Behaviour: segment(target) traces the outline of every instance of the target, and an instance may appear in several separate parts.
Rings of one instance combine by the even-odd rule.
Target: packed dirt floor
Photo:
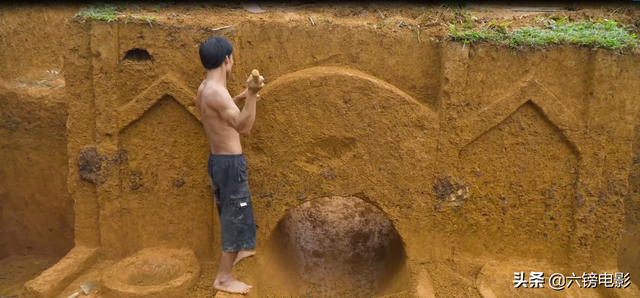
[[[493,274],[486,255],[469,253],[476,251],[508,256],[553,251],[555,261],[568,262],[572,223],[566,213],[574,205],[554,198],[572,197],[579,156],[535,104],[524,104],[488,133],[480,136],[458,152],[461,166],[438,170],[458,173],[463,182],[425,175],[411,178],[420,181],[391,183],[394,190],[386,192],[385,183],[410,172],[410,168],[392,168],[411,155],[422,156],[418,148],[434,135],[406,133],[402,127],[432,129],[416,122],[429,113],[415,114],[411,105],[396,107],[382,101],[371,103],[372,94],[345,97],[343,105],[351,107],[349,100],[374,110],[386,109],[397,115],[393,121],[362,114],[364,121],[344,116],[361,138],[352,138],[344,127],[338,108],[326,120],[315,118],[320,107],[310,104],[310,113],[302,115],[297,108],[306,98],[322,98],[325,93],[304,93],[292,86],[282,97],[295,104],[276,102],[263,110],[268,114],[282,113],[282,118],[273,117],[268,127],[283,129],[279,134],[260,129],[246,141],[258,197],[265,204],[260,216],[283,219],[259,229],[263,238],[271,238],[264,254],[245,260],[234,269],[235,276],[261,286],[260,297],[278,295],[289,285],[303,297],[305,293],[344,294],[322,288],[329,283],[342,291],[356,285],[360,295],[395,293],[401,297],[412,297],[406,277],[414,274],[405,263],[407,255],[397,230],[410,231],[401,213],[385,213],[377,209],[396,208],[421,215],[416,221],[432,221],[426,214],[460,210],[456,198],[465,203],[469,192],[486,201],[464,205],[469,208],[439,221],[455,236],[450,239],[402,239],[414,247],[445,247],[431,250],[432,258],[419,264],[431,271],[431,284],[424,290],[440,297],[482,297],[478,276]],[[78,243],[104,244],[99,259],[64,285],[54,298],[65,298],[87,281],[98,281],[107,268],[142,248],[161,243],[164,231],[193,247],[200,264],[200,276],[184,298],[217,297],[212,286],[217,268],[219,225],[210,205],[185,214],[182,223],[172,216],[183,206],[200,207],[212,190],[191,187],[207,183],[197,170],[207,149],[197,123],[174,99],[161,100],[144,118],[117,132],[121,138],[117,146],[128,149],[117,169],[128,176],[121,182],[106,181],[107,187],[126,190],[125,203],[108,199],[111,191],[97,190],[91,176],[79,179],[78,154],[82,148],[104,141],[94,127],[83,127],[83,119],[107,117],[98,112],[83,114],[79,98],[111,90],[119,95],[117,101],[129,100],[146,89],[126,84],[138,75],[140,85],[153,84],[160,74],[143,77],[145,67],[137,64],[117,79],[122,89],[108,89],[88,69],[101,47],[82,52],[80,39],[92,37],[74,26],[80,37],[68,39],[69,22],[84,4],[12,4],[0,8],[0,114],[0,296],[22,297],[24,284],[51,268]],[[444,71],[429,50],[402,48],[403,57],[426,57],[425,65],[388,56],[389,66],[375,64],[383,57],[369,57],[371,52],[347,53],[339,45],[352,43],[345,31],[369,26],[377,31],[357,43],[380,36],[379,48],[394,49],[406,39],[447,40],[448,24],[465,22],[465,15],[454,5],[373,2],[359,4],[313,1],[257,2],[265,13],[248,14],[239,2],[205,4],[127,3],[117,15],[119,23],[131,22],[144,25],[145,20],[126,20],[132,13],[154,18],[153,26],[131,29],[151,39],[153,30],[175,30],[170,37],[195,42],[228,26],[262,21],[261,31],[239,33],[245,41],[237,58],[239,78],[256,65],[278,78],[303,68],[359,65],[393,85],[379,90],[400,103],[406,93],[432,110],[456,110],[441,113],[442,131],[459,136],[465,133],[447,131],[447,120],[463,119],[466,111],[478,112],[502,90],[495,85],[473,89],[480,93],[476,98],[447,105],[435,88],[442,83],[419,74]],[[473,27],[482,28],[494,21],[509,22],[509,28],[543,25],[535,19],[555,16],[571,20],[610,19],[635,26],[634,33],[640,33],[640,5],[628,3],[581,3],[571,1],[542,3],[473,2],[463,8],[473,14]],[[610,221],[624,220],[616,248],[602,248],[618,252],[617,267],[640,284],[640,119],[635,115],[632,148],[623,211]],[[586,78],[569,76],[571,67],[586,73],[592,66],[573,61],[559,61],[563,50],[523,50],[539,61],[548,61],[555,77],[566,77],[566,85],[548,87],[558,94],[567,95],[567,109],[579,116],[588,115],[580,104],[570,100],[587,98],[586,93],[571,93]],[[278,28],[317,29],[326,31],[327,56],[316,52],[311,59],[303,52],[315,46],[307,44],[280,47],[268,44],[269,40],[285,40],[293,31],[271,32],[271,24]],[[546,203],[526,212],[506,215],[509,204],[528,206],[532,201],[506,202],[523,190],[537,189],[537,183],[553,185],[538,197]],[[377,136],[409,148],[388,158],[386,163],[372,153],[378,142],[361,139],[371,127],[380,128]],[[515,185],[508,182],[540,156],[563,158],[563,163],[543,162],[531,172],[543,178]],[[508,77],[515,72],[502,71],[494,56],[509,56],[512,50],[497,50],[489,54],[477,52],[478,60],[487,60],[476,71],[493,70],[495,76]],[[577,6],[580,11],[524,12],[510,11],[513,6]],[[171,66],[158,66],[158,72],[175,69],[190,74],[199,61],[176,58]],[[423,204],[416,208],[400,198],[421,198],[420,190],[434,196],[437,205]],[[516,225],[527,218],[544,218],[544,228],[533,227],[520,233]],[[302,184],[311,171],[326,182],[308,179],[308,187],[290,187],[291,195],[284,195],[285,181]],[[269,155],[278,153],[290,173],[280,173],[270,167]],[[501,226],[486,216],[492,212],[503,215],[498,221],[513,223],[508,232],[483,228]],[[324,130],[303,123],[293,129],[281,123],[291,119],[324,122]],[[165,158],[185,154],[170,164],[145,162],[151,151]],[[334,86],[353,81],[330,78],[318,83],[310,73],[307,84]],[[503,155],[511,161],[526,157],[504,170],[490,160]],[[101,197],[100,204],[76,206],[78,197]],[[372,157],[359,168],[345,161],[362,155]],[[356,195],[365,201],[351,198],[350,186],[373,185]],[[278,146],[290,141],[315,149],[295,148],[280,150]],[[161,206],[155,201],[160,192],[176,200]],[[309,140],[300,136],[314,129],[326,134]],[[242,79],[230,82],[232,94],[242,90]],[[186,79],[189,88],[197,85],[201,72]],[[478,235],[502,235],[490,241],[474,240]],[[273,56],[251,56],[253,46]],[[481,82],[493,79],[488,71],[475,77]],[[348,171],[350,167],[371,170],[375,175]],[[90,297],[102,297],[103,290],[99,283]],[[585,58],[589,50],[576,49],[576,57]],[[183,50],[193,44],[179,41],[175,47]],[[501,145],[520,149],[503,154]],[[593,238],[609,238],[606,228]],[[206,28],[197,34],[183,33],[194,28]],[[492,185],[479,194],[475,185]],[[526,130],[530,138],[519,138],[518,132]],[[133,34],[125,42],[145,39]],[[94,211],[101,216],[81,221]],[[281,206],[278,196],[292,198]],[[64,69],[79,69],[85,72],[64,73]],[[428,235],[428,231],[414,230],[415,235]],[[322,275],[329,271],[336,273],[332,279]],[[369,91],[369,84],[353,86]],[[392,196],[396,202],[375,198]],[[447,151],[434,145],[432,151]],[[166,131],[152,128],[167,125]],[[515,235],[510,244],[507,232]]]
[[[19,297],[22,292],[22,288],[24,283],[39,276],[42,272],[55,264],[59,259],[59,257],[53,257],[30,255],[13,255],[0,260],[0,296]]]

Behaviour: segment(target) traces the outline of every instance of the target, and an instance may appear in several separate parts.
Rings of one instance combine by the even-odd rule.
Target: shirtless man
[[[233,64],[233,47],[227,39],[220,37],[212,37],[201,44],[199,52],[202,64],[207,71],[207,77],[201,84],[197,93],[197,103],[201,113],[204,129],[210,148],[210,154],[208,158],[208,173],[211,180],[221,227],[222,256],[219,265],[219,270],[213,286],[217,289],[226,292],[244,294],[250,292],[253,287],[232,278],[232,266],[243,258],[253,255],[256,238],[256,228],[251,197],[248,185],[247,164],[241,146],[240,135],[249,135],[255,120],[257,93],[264,85],[262,75],[256,84],[251,75],[247,81],[247,89],[233,99],[227,89],[227,83]],[[235,105],[245,100],[242,111]]]

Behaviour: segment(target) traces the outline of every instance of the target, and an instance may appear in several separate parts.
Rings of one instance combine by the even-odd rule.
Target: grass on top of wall
[[[537,47],[551,45],[575,45],[614,50],[629,50],[640,47],[639,41],[636,35],[630,32],[631,27],[623,25],[616,21],[603,19],[585,21],[569,22],[564,18],[559,19],[552,16],[548,19],[536,19],[536,23],[542,21],[542,27],[524,27],[508,32],[509,22],[498,24],[491,22],[485,28],[474,28],[472,22],[462,22],[461,28],[454,25],[449,25],[449,39],[459,41],[466,43],[485,42],[515,47],[530,46]]]

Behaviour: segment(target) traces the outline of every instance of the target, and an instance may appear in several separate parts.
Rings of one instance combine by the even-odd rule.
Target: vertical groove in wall
[[[86,246],[95,247],[100,245],[100,240],[98,224],[98,209],[95,191],[95,185],[91,182],[84,180],[80,177],[79,158],[83,149],[93,146],[95,142],[95,121],[94,90],[92,81],[93,73],[93,66],[91,62],[91,22],[70,21],[66,27],[67,45],[63,67],[63,71],[65,75],[65,89],[69,113],[67,127],[69,163],[68,184],[69,195],[74,202],[75,222],[75,241],[77,246]]]

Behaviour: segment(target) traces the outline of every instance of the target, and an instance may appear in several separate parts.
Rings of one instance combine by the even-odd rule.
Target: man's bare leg
[[[214,282],[214,288],[225,292],[241,294],[248,294],[253,287],[242,282],[235,280],[232,276],[232,269],[234,261],[239,253],[237,252],[224,252],[223,250],[222,255],[220,262],[218,274]]]
[[[250,257],[254,255],[255,255],[255,251],[244,251],[244,250],[239,252],[233,264],[234,265],[238,263],[241,260],[245,258]]]

